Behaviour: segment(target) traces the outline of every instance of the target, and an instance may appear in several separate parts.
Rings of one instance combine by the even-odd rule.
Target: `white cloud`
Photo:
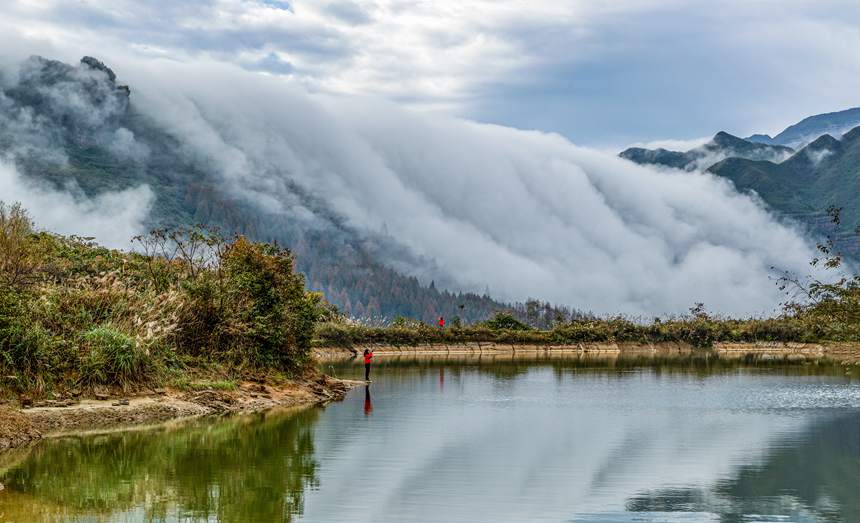
[[[118,192],[106,192],[90,199],[72,187],[63,191],[36,184],[20,175],[12,164],[0,160],[0,200],[9,203],[19,202],[25,207],[40,228],[53,232],[69,235],[94,236],[101,244],[116,248],[130,247],[132,237],[145,231],[144,224],[154,196],[148,187],[142,186]]]
[[[189,2],[102,0],[72,3],[59,0],[12,0],[1,7],[0,33],[15,33],[53,45],[63,53],[90,54],[110,49],[187,61],[210,59],[290,76],[315,92],[373,95],[417,107],[521,127],[560,131],[580,142],[614,146],[661,136],[706,135],[723,129],[738,134],[777,131],[805,116],[858,104],[860,58],[850,50],[860,45],[860,13],[853,0],[764,0],[760,1],[728,0],[717,9],[707,0],[618,0],[611,2],[535,0],[476,0],[468,2],[426,2],[414,0],[297,0],[290,2],[246,0],[197,0]]]
[[[535,296],[600,312],[656,313],[681,312],[698,300],[717,311],[744,314],[772,312],[782,297],[770,277],[772,265],[802,273],[813,253],[800,234],[776,222],[756,201],[739,194],[718,178],[698,173],[665,172],[634,165],[605,153],[576,146],[557,135],[525,131],[412,112],[384,102],[361,98],[310,95],[284,82],[216,64],[180,65],[163,62],[134,68],[138,106],[186,142],[200,157],[208,157],[234,189],[283,212],[293,212],[287,183],[294,182],[327,202],[360,230],[377,231],[385,224],[392,236],[419,256],[435,261],[439,270],[465,288],[481,289],[486,285],[498,296],[515,299]]]
[[[685,152],[704,145],[713,139],[711,137],[700,137],[702,138],[684,139],[665,139],[646,142],[638,142],[627,145],[624,149],[631,147],[636,147],[648,149],[665,149],[671,151]]]

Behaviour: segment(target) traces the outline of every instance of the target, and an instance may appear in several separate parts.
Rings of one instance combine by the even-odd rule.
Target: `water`
[[[739,367],[733,364],[639,366],[560,360],[531,362],[378,358],[371,387],[353,390],[344,402],[317,409],[178,424],[156,430],[45,441],[26,452],[0,455],[0,521],[408,521],[759,522],[860,521],[860,383],[838,368],[811,366]],[[364,368],[352,363],[328,368],[342,377],[359,377]]]

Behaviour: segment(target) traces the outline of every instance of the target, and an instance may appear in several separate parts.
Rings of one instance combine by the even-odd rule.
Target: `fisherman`
[[[373,356],[373,352],[366,348],[363,353],[364,358],[365,372],[365,382],[371,382],[370,378],[371,360]]]

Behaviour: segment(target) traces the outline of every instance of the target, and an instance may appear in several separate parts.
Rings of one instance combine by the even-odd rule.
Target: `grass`
[[[208,386],[229,386],[219,377],[252,374],[294,375],[308,368],[311,339],[317,318],[325,312],[320,294],[305,292],[303,277],[294,272],[291,253],[274,245],[251,242],[240,236],[227,241],[205,230],[156,231],[137,240],[140,253],[106,249],[85,238],[67,237],[36,231],[25,211],[18,206],[0,206],[0,337],[0,392],[44,394],[50,391],[112,387],[130,390],[164,384],[177,375],[205,376],[206,369],[215,368]]]

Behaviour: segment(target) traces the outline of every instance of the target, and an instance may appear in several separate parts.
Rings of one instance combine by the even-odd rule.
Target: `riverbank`
[[[716,342],[708,349],[699,348],[687,343],[669,342],[659,343],[609,342],[566,344],[546,344],[471,342],[457,343],[433,343],[413,345],[371,344],[358,344],[352,347],[331,346],[314,348],[315,357],[321,361],[335,361],[349,359],[360,353],[366,348],[372,350],[375,356],[432,355],[476,355],[522,357],[537,355],[575,355],[611,358],[627,356],[636,357],[658,357],[662,359],[686,358],[692,355],[711,355],[727,359],[790,360],[818,360],[823,359],[847,365],[860,365],[860,343],[846,342],[814,343],[771,342],[731,343]]]
[[[336,379],[323,375],[317,375],[311,378],[274,383],[251,381],[240,382],[233,390],[220,390],[216,388],[203,388],[199,390],[159,389],[150,393],[126,397],[122,395],[98,395],[99,399],[75,398],[39,401],[25,407],[20,399],[16,404],[0,406],[0,452],[29,444],[44,438],[73,434],[95,433],[135,428],[163,423],[168,421],[215,415],[247,413],[268,410],[277,407],[300,407],[318,405],[343,399],[349,389],[360,382]]]

